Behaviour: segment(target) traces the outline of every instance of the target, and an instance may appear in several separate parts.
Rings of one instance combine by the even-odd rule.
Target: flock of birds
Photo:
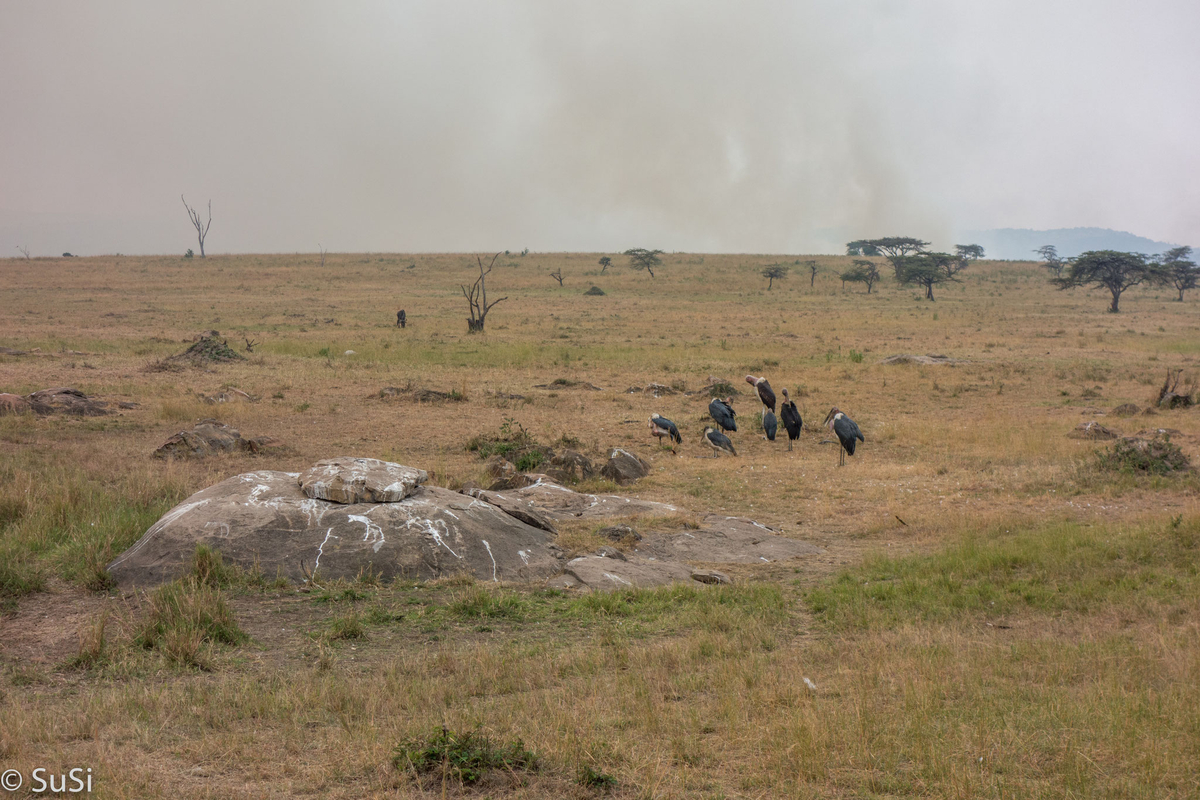
[[[788,434],[788,451],[793,450],[794,443],[799,437],[803,425],[803,421],[795,403],[790,399],[786,388],[782,389],[783,401],[776,416],[777,398],[766,378],[747,375],[745,380],[753,386],[763,406],[762,426],[768,440],[775,441],[780,420]],[[736,450],[726,432],[737,432],[736,413],[732,406],[732,397],[712,399],[709,405],[709,414],[721,429],[705,427],[702,438],[713,450],[713,458],[724,452],[737,457]],[[839,466],[844,465],[846,454],[853,455],[858,441],[866,442],[857,424],[834,406],[827,415],[823,424],[837,436],[839,443]],[[682,444],[682,438],[675,423],[655,412],[649,419],[649,427],[652,435],[658,437],[660,441],[665,437],[675,444]]]

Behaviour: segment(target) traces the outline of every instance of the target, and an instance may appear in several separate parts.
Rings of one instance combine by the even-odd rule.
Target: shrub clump
[[[1133,437],[1118,439],[1110,447],[1099,453],[1098,458],[1101,468],[1113,471],[1138,472],[1161,475],[1190,469],[1190,461],[1187,455],[1165,435],[1158,435],[1151,439]]]
[[[582,294],[589,296],[602,296],[607,295],[600,287],[593,285],[587,290]]]
[[[532,450],[542,450],[534,439],[514,418],[506,418],[497,434],[481,434],[470,439],[467,444],[467,450],[478,453],[481,459],[486,459],[494,455],[499,455],[507,460],[514,461],[523,453]]]
[[[144,648],[160,650],[170,663],[181,666],[208,669],[210,664],[206,651],[216,644],[239,645],[250,639],[238,625],[220,590],[204,584],[192,577],[159,586],[148,598],[149,612],[133,639],[134,643]]]
[[[443,727],[426,740],[413,739],[402,743],[395,749],[392,761],[396,769],[413,772],[418,776],[444,774],[464,785],[476,784],[495,769],[509,773],[523,772],[536,773],[540,767],[538,756],[526,748],[520,738],[506,744],[493,743],[489,737],[478,732],[454,733]]]

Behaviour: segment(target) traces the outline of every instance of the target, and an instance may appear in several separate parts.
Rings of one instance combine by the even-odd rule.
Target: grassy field
[[[1106,467],[1104,445],[1065,437],[1080,422],[1097,419],[1127,435],[1162,427],[1194,462],[1200,457],[1200,410],[1121,418],[1104,414],[1122,402],[1148,406],[1170,368],[1195,377],[1200,349],[1200,301],[1174,302],[1171,290],[1129,290],[1118,315],[1106,314],[1106,292],[1056,292],[1035,263],[977,262],[932,302],[886,277],[870,296],[836,279],[851,259],[821,256],[814,285],[797,257],[668,254],[655,279],[617,264],[601,274],[597,254],[501,254],[489,279],[487,333],[468,336],[461,290],[478,272],[473,256],[369,254],[184,258],[124,257],[0,261],[0,346],[34,353],[0,356],[0,392],[67,386],[138,406],[104,418],[0,416],[0,766],[19,770],[93,768],[96,797],[438,797],[451,794],[503,797],[1197,797],[1200,784],[1200,503],[1196,473],[1154,475]],[[812,558],[734,570],[731,587],[677,587],[581,598],[535,587],[357,582],[312,591],[201,559],[190,581],[139,594],[112,585],[103,567],[187,494],[240,471],[305,468],[317,459],[349,453],[424,467],[443,487],[484,480],[481,458],[466,445],[512,420],[544,443],[575,439],[593,460],[619,445],[651,461],[652,474],[631,488],[591,480],[589,488],[754,518],[825,550]],[[149,454],[170,435],[207,416],[287,444],[282,453],[163,463]],[[809,427],[794,453],[754,432],[748,372],[793,391]],[[740,392],[739,458],[712,459],[701,443],[710,379],[731,381]],[[166,372],[153,366],[213,328],[247,357],[233,364]],[[860,424],[867,440],[842,469],[820,421],[835,404]],[[685,441],[676,456],[650,439],[645,420],[653,411],[677,421]],[[455,392],[460,401],[422,403],[381,399],[384,386]],[[963,361],[954,365],[880,365],[895,353],[940,353]],[[203,398],[234,388],[256,400],[210,406]],[[789,264],[793,272],[767,292],[763,266]],[[663,398],[626,391],[653,382],[680,390]],[[586,548],[588,530],[563,531],[568,546]]]

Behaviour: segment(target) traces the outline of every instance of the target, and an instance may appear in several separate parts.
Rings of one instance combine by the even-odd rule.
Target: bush
[[[400,770],[410,770],[418,775],[444,773],[464,784],[476,784],[492,770],[502,770],[506,772],[538,772],[540,759],[533,752],[525,748],[520,738],[502,745],[495,744],[486,736],[477,731],[463,734],[453,733],[443,726],[426,741],[410,740],[397,746],[393,756],[393,765]]]
[[[1140,472],[1161,475],[1190,469],[1190,461],[1186,454],[1165,435],[1159,435],[1151,439],[1131,438],[1118,439],[1110,447],[1099,453],[1098,460],[1101,468],[1113,471]]]
[[[582,294],[589,296],[603,296],[606,294],[600,287],[593,285],[587,290]]]
[[[134,643],[148,649],[156,649],[162,652],[170,663],[207,669],[209,665],[204,653],[204,646],[217,644],[240,645],[249,638],[240,628],[219,589],[186,578],[159,587],[148,598],[150,612],[133,639]]]

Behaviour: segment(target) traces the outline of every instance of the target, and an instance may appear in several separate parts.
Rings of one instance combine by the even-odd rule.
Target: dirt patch
[[[384,400],[426,403],[460,402],[466,400],[466,394],[455,390],[445,392],[422,387],[414,387],[411,383],[403,387],[388,386],[380,389],[377,394],[378,398]]]
[[[945,355],[929,353],[924,355],[910,354],[899,354],[887,357],[878,362],[885,365],[906,364],[933,365],[952,365],[970,363],[964,359],[956,359]]]

